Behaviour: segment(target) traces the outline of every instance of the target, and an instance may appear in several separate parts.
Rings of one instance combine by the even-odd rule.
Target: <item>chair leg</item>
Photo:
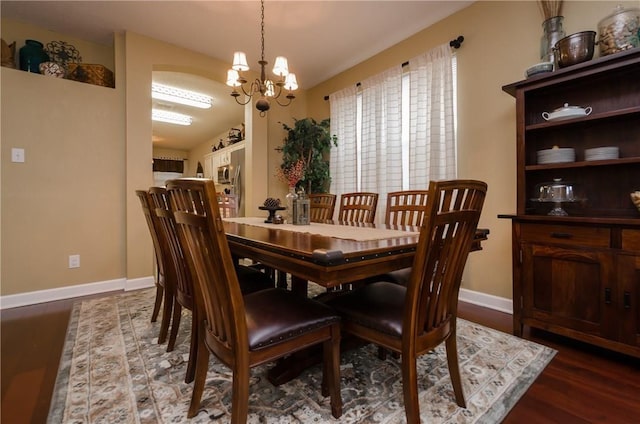
[[[167,339],[168,332],[170,323],[173,306],[173,293],[165,287],[164,294],[164,305],[160,331],[158,338],[158,344],[164,343]]]
[[[378,358],[383,361],[386,360],[387,356],[387,352],[385,348],[381,346],[378,346]]]
[[[167,348],[167,352],[170,352],[174,350],[176,340],[181,320],[182,307],[174,296],[173,303],[173,311],[171,323],[171,330],[169,336],[169,340]]]
[[[195,307],[192,311],[192,320],[190,340],[190,347],[189,360],[186,373],[185,382],[190,383],[194,380],[198,349],[198,319],[196,315]]]
[[[195,373],[195,379],[190,406],[188,412],[187,417],[192,418],[197,415],[200,405],[201,398],[204,390],[209,363],[209,352],[204,342],[204,329],[198,326],[198,332],[196,336],[197,340],[197,351],[198,349]]]
[[[247,421],[248,413],[249,393],[250,369],[247,362],[246,364],[235,364],[233,371],[231,419],[231,424],[245,424]]]
[[[466,402],[465,402],[458,362],[457,347],[456,333],[454,329],[445,342],[448,366],[457,405],[463,408],[466,408]]]
[[[331,332],[332,336],[330,340],[323,342],[323,369],[322,392],[323,396],[330,396],[331,409],[333,417],[337,419],[341,417],[342,413],[342,401],[340,387],[340,324],[334,324],[331,328]]]
[[[164,292],[164,288],[160,285],[156,284],[157,289],[155,298],[154,307],[151,318],[151,322],[156,322],[160,309],[163,297]]]
[[[401,365],[402,369],[402,379],[405,409],[407,424],[420,424],[420,417],[418,397],[417,376],[417,363],[415,353],[411,352],[407,353],[403,352]]]

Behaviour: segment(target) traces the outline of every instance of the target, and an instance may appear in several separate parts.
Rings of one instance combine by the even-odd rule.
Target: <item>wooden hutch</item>
[[[640,357],[640,212],[630,199],[630,193],[640,189],[640,49],[636,48],[502,86],[503,91],[515,97],[517,121],[517,211],[515,215],[499,215],[512,220],[513,266],[513,333],[521,337],[524,325],[542,329],[636,357]],[[551,216],[547,214],[553,205],[535,201],[538,185],[559,179],[573,184],[582,197],[578,201],[562,204],[569,216]],[[538,151],[555,147],[575,149],[575,162],[537,164]],[[566,104],[592,108],[591,114],[562,120],[544,120],[542,112],[551,112]],[[585,150],[605,146],[617,146],[620,158],[600,160],[585,160]]]

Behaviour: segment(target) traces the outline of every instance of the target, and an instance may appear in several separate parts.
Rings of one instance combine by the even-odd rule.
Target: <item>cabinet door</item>
[[[600,250],[583,250],[575,248],[563,248],[554,246],[525,243],[523,247],[522,276],[523,305],[522,316],[525,325],[529,319],[534,326],[546,328],[563,335],[574,336],[578,334],[600,337],[616,337],[615,315],[616,311],[615,299],[617,291],[613,277],[613,260],[611,254]]]
[[[640,256],[622,254],[618,256],[618,275],[621,288],[621,293],[619,293],[620,311],[620,341],[627,344],[640,348]]]

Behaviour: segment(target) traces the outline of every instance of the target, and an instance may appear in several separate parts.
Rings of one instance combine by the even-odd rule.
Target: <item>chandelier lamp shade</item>
[[[210,96],[192,91],[165,85],[153,82],[152,85],[152,99],[161,100],[193,107],[204,109],[208,109],[212,107],[213,98]]]
[[[261,0],[261,58],[258,62],[261,68],[260,77],[250,83],[241,73],[250,69],[244,52],[234,52],[232,68],[228,70],[226,84],[234,88],[231,94],[238,104],[245,105],[251,101],[255,96],[259,96],[256,102],[256,107],[260,112],[260,116],[264,116],[271,106],[271,100],[275,100],[280,106],[289,106],[295,97],[292,92],[299,88],[295,74],[289,72],[287,59],[281,55],[277,57],[272,71],[274,75],[273,79],[267,79],[266,70],[267,62],[264,58],[265,33],[264,28],[264,0]],[[239,100],[242,93],[246,101]],[[286,99],[281,103],[280,98]]]

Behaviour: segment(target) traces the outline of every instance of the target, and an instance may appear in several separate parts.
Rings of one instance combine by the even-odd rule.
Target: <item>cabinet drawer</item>
[[[622,231],[622,247],[624,250],[628,250],[640,252],[640,230],[624,229]]]
[[[575,246],[602,247],[606,248],[610,246],[610,229],[601,227],[586,227],[558,225],[540,224],[521,224],[521,240],[525,242],[550,243]]]

